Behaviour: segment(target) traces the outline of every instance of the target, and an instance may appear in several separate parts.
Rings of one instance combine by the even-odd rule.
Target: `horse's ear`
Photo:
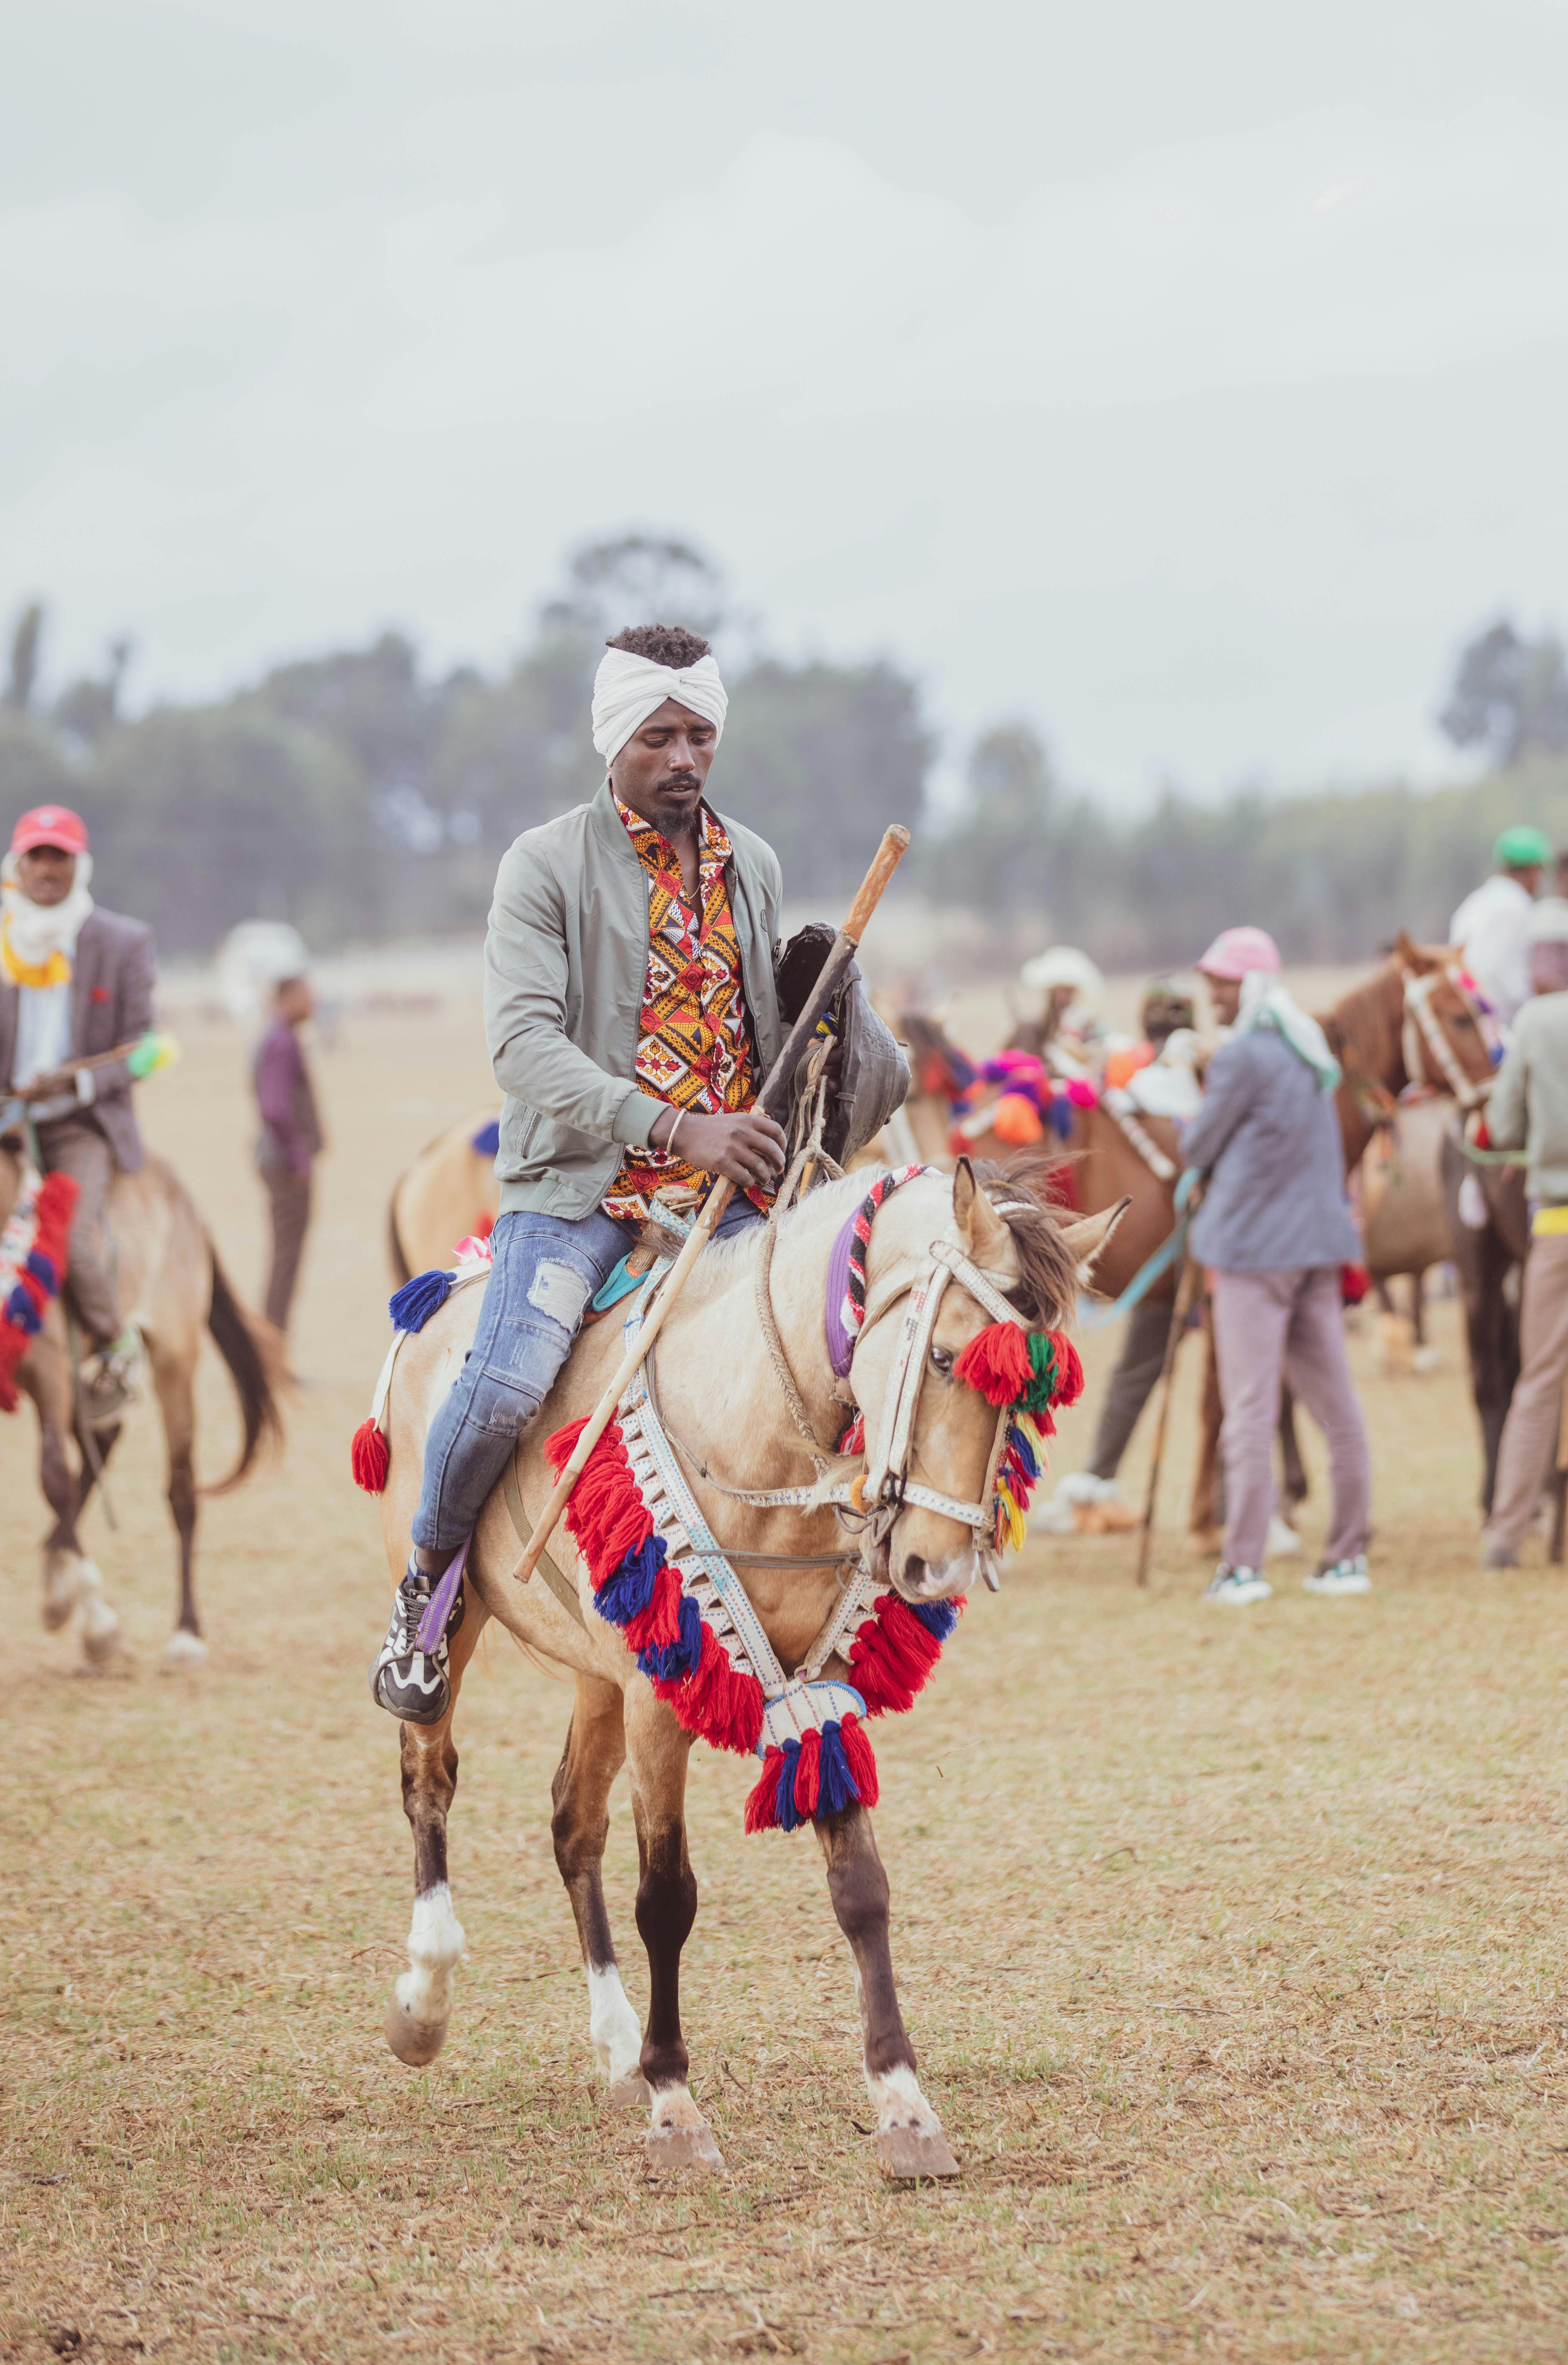
[[[1400,927],[1394,941],[1394,955],[1400,966],[1415,975],[1421,975],[1442,966],[1442,952],[1421,947],[1411,938],[1406,929]]]
[[[1009,1231],[987,1195],[976,1181],[969,1158],[960,1156],[954,1174],[953,1205],[955,1223],[961,1247],[975,1264],[982,1266],[1002,1261],[1009,1245]]]
[[[1060,1238],[1076,1262],[1081,1286],[1090,1286],[1092,1268],[1132,1202],[1129,1194],[1109,1208],[1061,1227]]]

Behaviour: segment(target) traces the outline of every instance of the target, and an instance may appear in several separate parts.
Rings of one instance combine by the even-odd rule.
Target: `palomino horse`
[[[1016,1182],[978,1183],[966,1161],[953,1177],[914,1168],[868,1216],[863,1322],[844,1379],[835,1382],[825,1333],[831,1258],[867,1189],[864,1173],[820,1186],[781,1218],[706,1249],[657,1342],[656,1411],[677,1470],[722,1551],[742,1557],[745,1598],[732,1632],[756,1619],[778,1665],[851,1686],[868,1682],[846,1642],[860,1578],[846,1593],[843,1532],[825,1506],[806,1509],[799,1418],[819,1440],[838,1438],[852,1407],[863,1407],[868,1464],[894,1474],[886,1508],[870,1514],[869,1582],[884,1586],[877,1614],[946,1631],[940,1605],[958,1602],[991,1561],[975,1541],[996,1462],[998,1413],[954,1365],[993,1317],[959,1268],[935,1303],[935,1331],[910,1328],[944,1259],[963,1259],[991,1300],[1005,1291],[1036,1331],[1062,1326],[1113,1216],[1066,1227]],[[552,1490],[545,1433],[588,1413],[622,1354],[622,1323],[610,1320],[586,1332],[515,1456],[516,1510],[498,1485],[472,1535],[465,1574],[466,1608],[451,1643],[452,1703],[440,1723],[401,1730],[403,1802],[414,1836],[416,1898],[405,1973],[387,2013],[387,2040],[399,2059],[422,2067],[443,2044],[464,1941],[447,1883],[446,1821],[457,1777],[452,1716],[482,1627],[494,1616],[532,1652],[575,1673],[576,1701],[553,1788],[554,1855],[575,1913],[588,1990],[588,2034],[614,2098],[651,2102],[650,2158],[657,2169],[722,2165],[690,2089],[679,2011],[679,1956],[697,1913],[683,1801],[692,1736],[643,1672],[604,1604],[620,1574],[596,1597],[588,1562],[557,1529],[543,1573],[522,1586],[511,1575],[519,1539]],[[867,1808],[852,1803],[814,1814],[833,1907],[851,1950],[881,2164],[900,2176],[956,2172],[937,2116],[922,2091],[895,1990],[889,1944],[890,1892]],[[383,1519],[389,1570],[401,1576],[428,1424],[476,1328],[475,1293],[460,1291],[396,1350],[382,1419],[391,1451]],[[641,2031],[622,1985],[600,1881],[610,1788],[627,1763],[640,1865],[635,1912],[650,1968],[649,2021]],[[761,1290],[797,1399],[792,1415],[758,1310]],[[791,1493],[792,1507],[742,1504],[736,1487]],[[823,1485],[867,1466],[829,1448]]]
[[[388,1211],[387,1245],[396,1283],[400,1284],[417,1272],[446,1267],[463,1237],[489,1228],[498,1209],[498,1186],[493,1167],[498,1147],[498,1110],[492,1103],[446,1128],[420,1152],[394,1186]]]
[[[194,1205],[172,1168],[151,1156],[138,1171],[117,1176],[108,1203],[107,1228],[114,1244],[121,1304],[142,1331],[168,1446],[168,1501],[179,1544],[178,1621],[162,1655],[169,1665],[196,1665],[207,1658],[196,1602],[193,1564],[198,1496],[226,1492],[245,1478],[263,1445],[281,1429],[274,1391],[282,1371],[279,1345],[269,1326],[245,1311],[236,1298]],[[99,1474],[120,1433],[118,1426],[86,1436],[77,1421],[70,1339],[62,1302],[55,1298],[17,1373],[17,1382],[36,1404],[40,1428],[40,1485],[56,1521],[43,1546],[43,1623],[58,1631],[82,1608],[84,1649],[89,1663],[103,1664],[118,1646],[119,1618],[104,1599],[101,1573],[82,1549],[77,1527]],[[196,1429],[195,1376],[204,1329],[209,1330],[236,1385],[244,1437],[234,1468],[217,1485],[198,1488],[194,1473]],[[16,1148],[0,1141],[0,1224],[15,1204],[24,1170]],[[65,1440],[73,1436],[79,1459],[73,1471]]]

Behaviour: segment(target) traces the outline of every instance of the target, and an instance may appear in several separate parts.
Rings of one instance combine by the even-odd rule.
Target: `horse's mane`
[[[1020,1267],[1020,1279],[1006,1294],[1031,1325],[1051,1328],[1065,1319],[1074,1305],[1077,1287],[1077,1264],[1061,1234],[1058,1208],[1047,1198],[1045,1176],[1037,1161],[1002,1165],[979,1160],[972,1164],[977,1182],[996,1208],[1012,1239]],[[749,1268],[760,1247],[760,1227],[751,1226],[710,1244],[693,1272],[694,1295],[703,1295],[703,1283],[716,1291],[734,1278],[738,1268]],[[868,1169],[823,1185],[786,1212],[779,1221],[780,1244],[786,1242],[791,1229],[832,1202],[840,1203],[846,1215],[866,1194],[874,1176]]]

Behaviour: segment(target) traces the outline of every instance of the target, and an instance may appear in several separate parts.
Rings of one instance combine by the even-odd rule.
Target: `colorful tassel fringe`
[[[372,1495],[385,1492],[389,1470],[389,1447],[387,1440],[374,1418],[367,1418],[353,1434],[351,1449],[351,1462],[354,1483],[363,1490]]]
[[[48,1304],[56,1295],[66,1272],[69,1232],[78,1196],[78,1184],[70,1175],[56,1171],[40,1179],[29,1208],[24,1201],[15,1208],[0,1238],[0,1287],[10,1278],[0,1316],[0,1411],[13,1411],[18,1401],[16,1372],[42,1325]]]
[[[499,1120],[496,1117],[481,1127],[471,1138],[471,1147],[479,1156],[493,1159],[499,1153]]]
[[[805,1821],[843,1811],[855,1803],[869,1809],[879,1803],[879,1787],[874,1754],[857,1718],[849,1715],[780,1745],[769,1745],[764,1755],[762,1771],[745,1804],[745,1827],[747,1833],[773,1829],[792,1831]]]

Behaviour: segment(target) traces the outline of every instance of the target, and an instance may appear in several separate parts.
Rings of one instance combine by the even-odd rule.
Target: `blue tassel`
[[[906,1604],[915,1617],[938,1642],[945,1643],[956,1628],[958,1614],[957,1607],[952,1601],[944,1600],[920,1604]]]
[[[784,1741],[782,1761],[778,1779],[777,1800],[778,1822],[779,1828],[787,1832],[795,1830],[803,1820],[794,1801],[795,1776],[800,1755],[800,1743],[793,1739]]]
[[[41,1328],[41,1318],[29,1294],[19,1283],[13,1288],[6,1306],[6,1318],[28,1334],[37,1334]]]
[[[443,1270],[432,1270],[415,1276],[400,1287],[389,1300],[389,1312],[394,1327],[405,1332],[416,1334],[444,1304],[452,1287],[452,1273]]]
[[[1064,1142],[1070,1138],[1073,1127],[1073,1105],[1064,1093],[1053,1096],[1044,1113],[1052,1128]]]
[[[1033,1445],[1027,1436],[1015,1422],[1010,1429],[1009,1443],[1013,1451],[1016,1453],[1025,1474],[1032,1480],[1036,1480],[1040,1474],[1040,1464]]]
[[[471,1137],[471,1146],[476,1152],[484,1157],[494,1158],[499,1153],[499,1119],[493,1119]]]
[[[666,1554],[664,1538],[652,1534],[634,1551],[626,1555],[608,1581],[596,1591],[595,1601],[600,1617],[620,1627],[649,1606]]]
[[[702,1646],[702,1623],[696,1602],[683,1595],[678,1612],[680,1632],[677,1641],[671,1644],[646,1648],[638,1653],[638,1665],[646,1676],[664,1681],[678,1681],[694,1673],[700,1662]]]
[[[59,1279],[55,1261],[46,1253],[34,1248],[26,1258],[26,1268],[40,1283],[51,1297],[59,1292]]]
[[[843,1811],[858,1800],[858,1793],[845,1752],[839,1721],[834,1720],[824,1724],[821,1732],[818,1816]]]

